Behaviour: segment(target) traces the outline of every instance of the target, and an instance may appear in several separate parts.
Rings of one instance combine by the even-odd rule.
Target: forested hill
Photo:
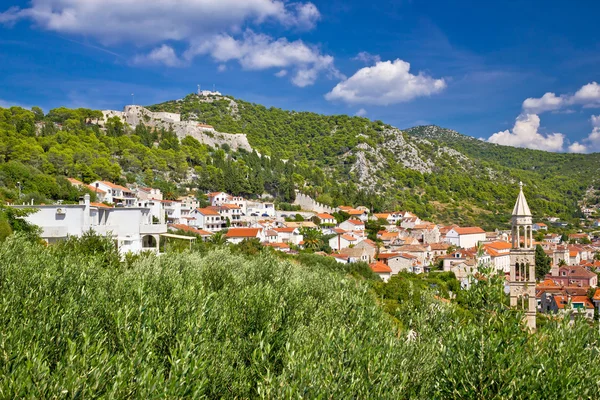
[[[149,110],[181,113],[183,119],[212,125],[221,133],[245,133],[255,152],[235,151],[227,146],[212,148],[189,136],[179,140],[176,134],[168,129],[153,129],[142,124],[130,128],[114,117],[99,126],[100,112],[96,110],[56,108],[45,113],[37,107],[27,110],[18,107],[0,108],[0,201],[33,201],[37,203],[56,200],[76,201],[79,193],[68,184],[65,177],[74,177],[87,182],[101,178],[124,184],[135,183],[161,188],[170,199],[184,193],[187,188],[209,191],[223,190],[251,198],[268,193],[278,202],[292,202],[295,188],[329,205],[366,205],[374,211],[408,209],[427,219],[440,223],[478,224],[488,229],[507,226],[520,179],[526,184],[525,190],[536,218],[554,215],[574,222],[580,215],[577,204],[598,174],[598,155],[558,154],[493,145],[438,127],[419,127],[402,131],[380,121],[342,115],[331,116],[269,108],[229,97],[201,97],[191,94],[182,99],[149,106]]]

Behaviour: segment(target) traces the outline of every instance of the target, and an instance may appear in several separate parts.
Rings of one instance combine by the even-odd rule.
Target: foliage
[[[390,398],[557,398],[598,398],[600,373],[583,361],[598,357],[597,343],[600,338],[597,329],[577,319],[573,326],[549,319],[536,334],[530,334],[520,325],[521,315],[498,303],[501,281],[480,281],[466,302],[474,308],[443,303],[433,297],[444,282],[452,282],[450,274],[436,276],[438,286],[432,290],[417,282],[420,277],[398,277],[397,282],[411,280],[420,293],[402,297],[389,311],[393,318],[387,316],[374,298],[367,282],[348,277],[343,264],[316,261],[318,256],[305,255],[296,262],[280,261],[266,251],[250,257],[233,254],[225,247],[204,255],[188,252],[134,257],[128,266],[109,267],[103,255],[93,250],[83,254],[78,244],[48,248],[14,235],[0,245],[0,302],[3,333],[1,342],[0,389],[3,398],[47,398],[57,396],[91,398]],[[395,283],[386,290],[383,283],[374,283],[394,295]]]
[[[537,244],[535,251],[535,272],[537,280],[543,280],[550,271],[551,267],[551,257],[547,256],[543,249],[541,245]]]

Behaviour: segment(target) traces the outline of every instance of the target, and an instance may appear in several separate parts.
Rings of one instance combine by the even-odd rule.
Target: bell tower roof
[[[515,218],[516,216],[523,217],[528,217],[532,216],[531,212],[526,199],[523,192],[523,183],[519,182],[520,187],[520,191],[513,210],[512,214]]]

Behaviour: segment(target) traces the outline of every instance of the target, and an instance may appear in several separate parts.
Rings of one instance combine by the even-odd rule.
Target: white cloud
[[[591,133],[587,137],[582,140],[583,143],[575,142],[567,149],[571,152],[581,153],[594,152],[600,152],[600,115],[592,115],[590,119],[593,128]]]
[[[366,64],[373,64],[381,61],[381,57],[378,55],[374,55],[369,53],[365,51],[359,53],[352,59],[354,60],[363,62]]]
[[[262,70],[274,68],[292,68],[294,73],[291,79],[293,84],[302,87],[313,84],[321,73],[325,73],[331,77],[338,77],[342,76],[334,66],[334,57],[322,54],[316,47],[309,46],[299,39],[291,42],[284,38],[276,39],[263,34],[257,34],[251,31],[246,31],[241,39],[237,39],[229,35],[224,34],[211,37],[194,44],[185,52],[184,57],[189,60],[198,55],[210,55],[216,62],[226,62],[232,60],[238,61],[245,70]],[[280,70],[278,74],[282,74]]]
[[[367,111],[363,108],[360,108],[355,114],[355,116],[363,117],[367,115]]]
[[[596,107],[600,106],[600,86],[597,82],[592,82],[581,87],[573,96],[571,100],[572,102],[577,104],[581,104],[585,107]]]
[[[287,74],[288,73],[287,70],[283,69],[281,70],[276,73],[275,74],[276,77],[285,77]]]
[[[587,148],[586,146],[581,144],[578,142],[573,142],[568,148],[568,152],[573,153],[585,153],[587,152]]]
[[[441,92],[446,86],[445,79],[435,79],[422,73],[415,75],[410,73],[410,64],[400,59],[394,61],[380,61],[373,66],[360,69],[352,76],[336,85],[325,97],[329,101],[340,100],[352,104],[367,104],[386,105],[410,101],[417,97],[428,96]]]
[[[163,45],[154,49],[149,53],[145,55],[138,55],[134,58],[133,62],[136,64],[162,64],[171,67],[176,67],[184,65],[175,52],[173,48],[167,45],[163,44]]]
[[[495,133],[487,140],[490,142],[508,146],[519,147],[549,151],[563,151],[564,135],[560,133],[553,133],[545,135],[538,132],[540,125],[540,119],[538,115],[534,114],[522,114],[517,118],[512,130],[507,130]]]
[[[582,86],[574,95],[565,94],[558,96],[554,93],[550,92],[545,93],[541,98],[528,98],[522,103],[523,113],[531,113],[538,114],[549,111],[559,112],[562,108],[574,105],[580,105],[586,108],[593,107],[600,107],[600,86],[597,82],[592,82]],[[565,113],[569,113],[574,112],[571,110],[566,110]]]
[[[539,114],[548,111],[552,111],[560,109],[565,103],[565,99],[562,97],[558,97],[553,93],[549,92],[544,94],[541,98],[528,98],[523,102],[522,107],[525,113]]]
[[[223,72],[227,70],[227,66],[225,64],[221,64],[217,67],[217,71],[219,72]]]
[[[75,34],[93,37],[106,44],[121,42],[132,42],[140,44],[158,43],[169,40],[189,40],[200,36],[228,32],[239,32],[243,26],[271,21],[277,22],[287,27],[312,28],[320,17],[320,13],[313,3],[290,3],[280,0],[180,0],[176,2],[156,0],[32,0],[29,8],[12,7],[0,14],[0,23],[10,24],[22,19],[29,19],[44,29],[66,34]]]

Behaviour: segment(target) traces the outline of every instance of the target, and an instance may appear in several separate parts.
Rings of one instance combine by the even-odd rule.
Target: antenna
[[[197,88],[197,94],[200,95],[201,89],[200,90],[200,86],[198,83]]]
[[[131,94],[132,98],[132,105],[135,105],[134,97],[134,93]]]

